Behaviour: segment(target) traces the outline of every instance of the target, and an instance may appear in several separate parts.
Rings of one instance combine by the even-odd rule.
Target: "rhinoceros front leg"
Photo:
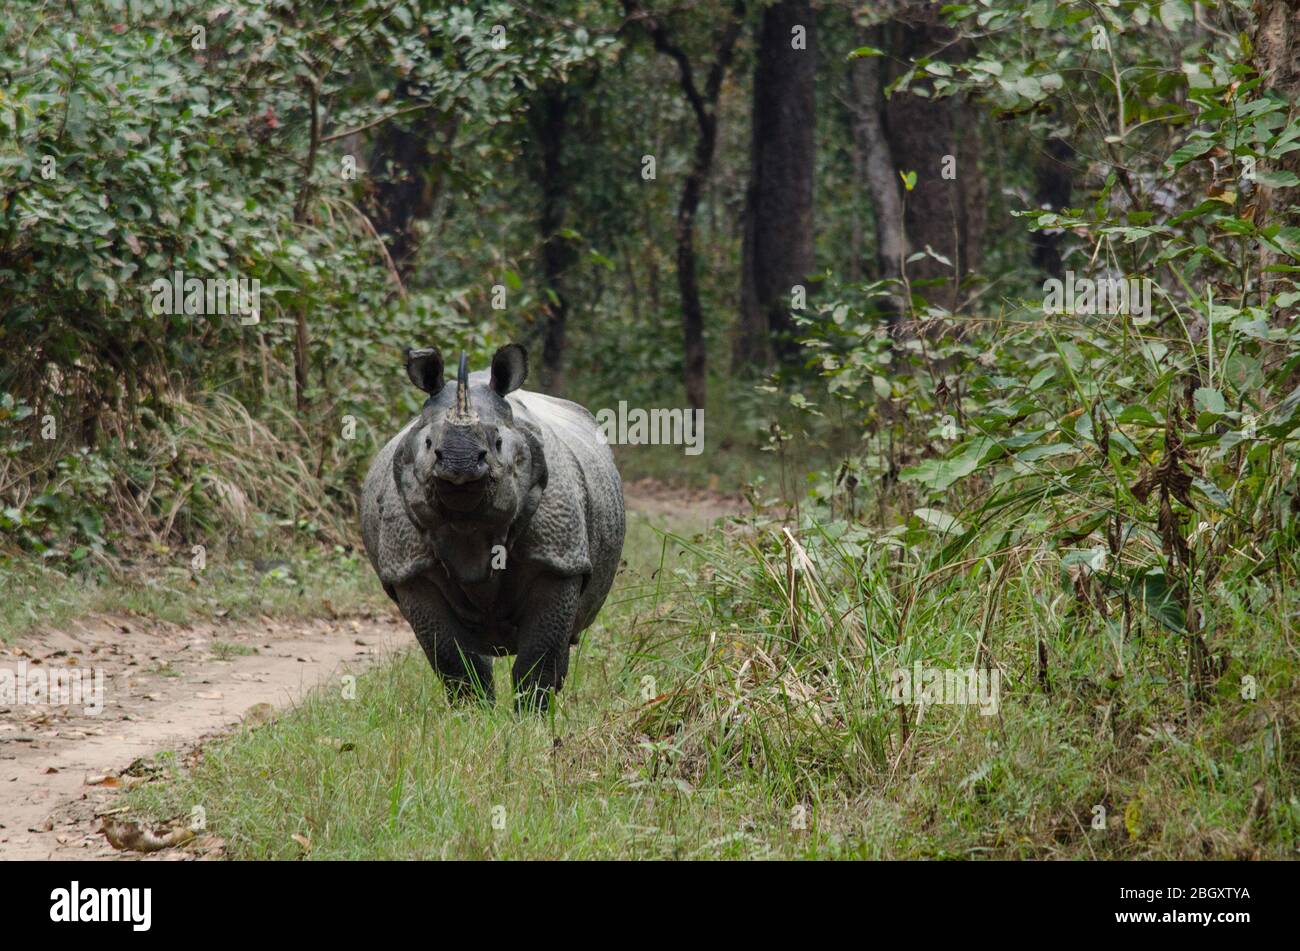
[[[526,600],[523,615],[526,619],[520,626],[517,658],[512,671],[516,705],[522,711],[542,711],[546,709],[551,693],[560,691],[567,674],[570,642],[581,588],[581,578],[544,575],[536,579]]]
[[[441,592],[433,585],[397,585],[396,599],[431,664],[444,681],[450,699],[454,704],[477,698],[490,703],[494,695],[491,659],[465,650],[460,646],[464,637],[459,625]]]

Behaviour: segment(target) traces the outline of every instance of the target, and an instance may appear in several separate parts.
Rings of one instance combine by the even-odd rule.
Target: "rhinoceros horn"
[[[454,408],[448,415],[447,422],[452,425],[463,426],[469,426],[478,422],[477,414],[472,411],[469,404],[468,381],[468,366],[466,353],[462,351],[460,355],[457,383],[456,403]]]

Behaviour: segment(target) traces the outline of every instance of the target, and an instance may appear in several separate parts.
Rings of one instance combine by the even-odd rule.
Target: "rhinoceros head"
[[[487,379],[481,374],[471,383],[465,355],[461,354],[455,386],[445,385],[443,359],[436,347],[406,351],[406,369],[411,382],[430,395],[419,418],[409,431],[400,451],[398,479],[406,503],[417,520],[429,525],[460,514],[477,519],[510,521],[517,515],[540,480],[544,484],[544,459],[535,434],[516,424],[510,404],[504,397],[523,383],[527,373],[527,352],[517,344],[508,344],[495,353]]]

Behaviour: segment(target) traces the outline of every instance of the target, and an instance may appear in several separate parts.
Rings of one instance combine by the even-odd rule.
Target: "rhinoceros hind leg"
[[[463,649],[458,642],[455,620],[441,593],[431,586],[400,585],[397,589],[397,602],[431,664],[444,681],[449,699],[454,704],[476,699],[490,704],[494,697],[491,659]]]

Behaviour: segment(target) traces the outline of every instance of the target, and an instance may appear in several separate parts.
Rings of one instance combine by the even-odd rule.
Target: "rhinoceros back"
[[[531,558],[563,574],[580,574],[587,578],[580,601],[575,631],[585,628],[595,617],[611,586],[620,561],[625,529],[625,516],[621,482],[609,446],[600,439],[596,421],[586,409],[575,403],[542,394],[521,390],[508,395],[517,424],[535,427],[544,446],[549,478],[540,504],[518,546],[522,556]]]

